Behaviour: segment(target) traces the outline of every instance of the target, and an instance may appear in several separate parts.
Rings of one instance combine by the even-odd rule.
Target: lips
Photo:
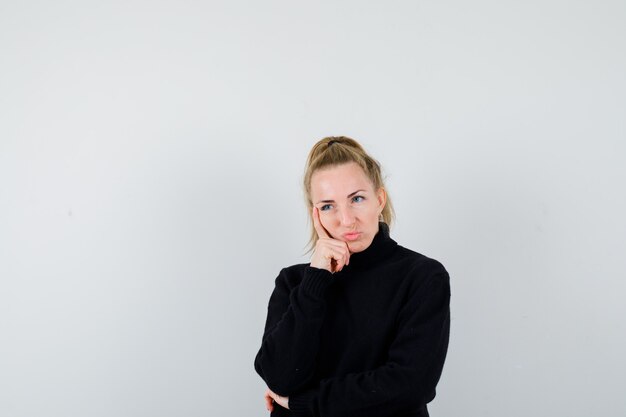
[[[355,240],[362,234],[359,232],[351,232],[343,234],[343,237],[347,240]]]

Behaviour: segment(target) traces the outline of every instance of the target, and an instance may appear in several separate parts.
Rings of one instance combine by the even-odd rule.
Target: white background
[[[338,1],[328,2],[262,1],[0,1],[0,416],[14,417],[264,416],[263,383],[253,369],[275,276],[283,266],[303,262],[308,226],[300,183],[308,150],[323,135],[348,135],[360,141],[383,165],[399,220],[390,233],[399,244],[441,261],[452,275],[452,325],[449,353],[436,398],[429,406],[432,416],[625,416],[626,324],[626,220],[626,4],[622,1]]]

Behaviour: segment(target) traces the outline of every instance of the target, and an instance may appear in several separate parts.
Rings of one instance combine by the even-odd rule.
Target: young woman
[[[434,399],[436,386],[441,376],[448,345],[450,320],[449,307],[450,296],[449,275],[441,263],[397,244],[389,235],[393,209],[382,179],[380,165],[355,140],[345,137],[328,137],[319,141],[309,153],[304,178],[304,194],[312,219],[310,250],[314,250],[310,263],[293,265],[282,269],[275,281],[275,288],[270,297],[266,324],[261,346],[254,363],[255,369],[268,386],[265,395],[266,408],[275,416],[425,417],[429,415],[426,404]]]

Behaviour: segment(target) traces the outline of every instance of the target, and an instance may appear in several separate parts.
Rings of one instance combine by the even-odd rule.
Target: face
[[[374,190],[372,183],[358,164],[352,162],[334,167],[315,171],[311,178],[311,196],[313,205],[319,209],[321,223],[332,238],[346,242],[351,253],[361,252],[369,247],[378,230],[379,216],[383,209],[386,201],[386,195],[384,189]],[[350,236],[349,232],[357,232]]]

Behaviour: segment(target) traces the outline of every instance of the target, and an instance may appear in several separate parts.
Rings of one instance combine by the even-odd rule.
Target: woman
[[[435,397],[435,388],[441,374],[448,346],[450,321],[449,310],[450,291],[448,274],[441,263],[397,244],[389,235],[393,209],[383,183],[380,166],[355,140],[345,137],[328,137],[319,141],[309,153],[304,179],[305,198],[312,217],[310,248],[314,250],[310,264],[297,264],[282,269],[275,281],[275,288],[269,300],[267,320],[260,350],[255,359],[255,369],[268,386],[265,395],[266,407],[273,416],[330,416],[381,417],[428,416],[426,404]]]

